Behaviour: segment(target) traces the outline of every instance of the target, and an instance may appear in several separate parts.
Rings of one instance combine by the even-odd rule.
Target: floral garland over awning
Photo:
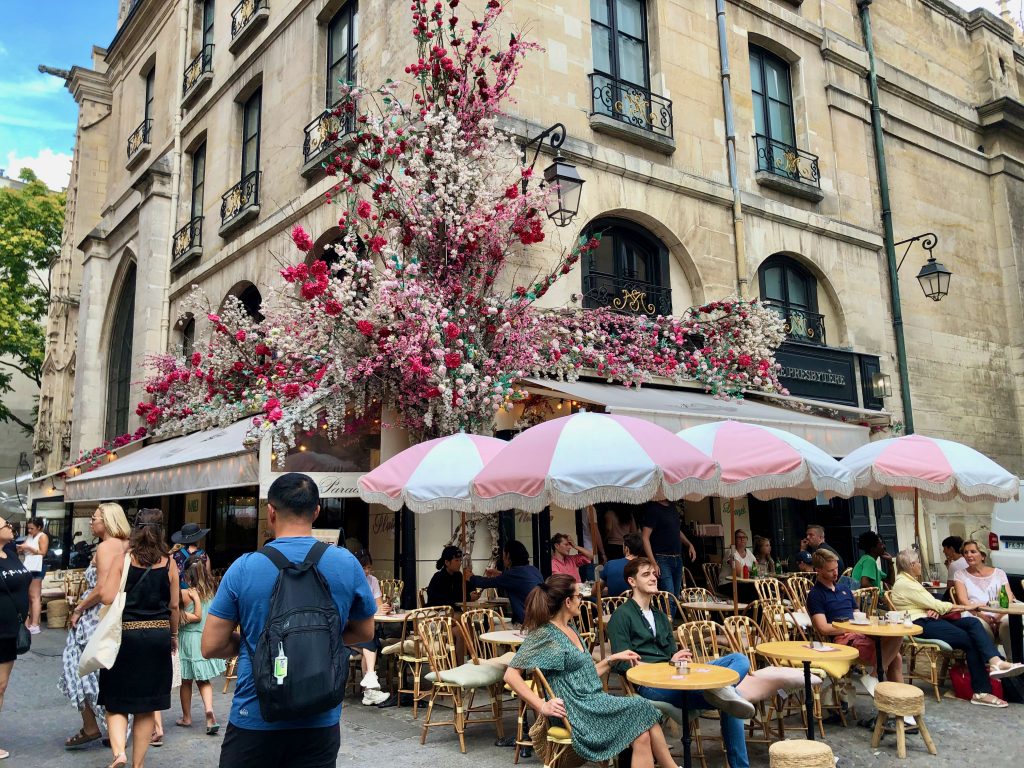
[[[258,322],[231,298],[219,313],[206,312],[213,330],[208,342],[185,359],[168,355],[153,359],[156,374],[146,383],[150,399],[137,408],[156,434],[211,428],[252,414],[258,431],[271,433],[279,456],[294,443],[295,431],[326,423],[330,435],[374,401],[393,404],[402,425],[422,437],[490,429],[497,410],[527,396],[516,383],[525,376],[573,380],[584,370],[627,386],[639,386],[655,377],[698,382],[717,397],[740,397],[743,389],[782,392],[773,355],[784,337],[781,319],[766,306],[733,298],[710,302],[673,317],[628,316],[603,309],[541,309],[536,302],[588,252],[599,245],[600,235],[580,239],[548,272],[514,288],[507,274],[510,260],[521,272],[531,250],[544,240],[546,196],[554,192],[535,182],[513,139],[496,127],[526,54],[537,47],[514,34],[499,50],[493,39],[503,3],[490,0],[482,17],[466,25],[456,17],[459,0],[433,4],[414,0],[412,17],[419,58],[406,68],[410,83],[389,82],[375,92],[346,85],[335,114],[356,126],[348,135],[328,137],[338,147],[325,168],[338,181],[328,197],[339,205],[342,236],[321,259],[284,268]],[[301,255],[312,251],[313,239],[297,226],[291,236]],[[195,310],[206,301],[196,292],[185,308]]]

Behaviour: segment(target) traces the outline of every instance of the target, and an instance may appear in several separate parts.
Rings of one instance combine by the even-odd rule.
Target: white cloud
[[[33,157],[17,157],[14,151],[8,152],[4,166],[7,176],[15,179],[22,168],[30,168],[50,188],[56,190],[65,189],[68,185],[73,155],[65,153],[56,153],[47,147]]]

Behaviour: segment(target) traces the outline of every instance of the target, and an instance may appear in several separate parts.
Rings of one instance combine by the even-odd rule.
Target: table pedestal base
[[[814,732],[814,716],[813,697],[811,679],[811,664],[808,660],[803,662],[804,676],[804,684],[805,706],[807,729],[807,739],[811,741],[815,741]]]
[[[682,704],[681,708],[682,716],[682,735],[683,757],[683,768],[692,768],[691,746],[692,740],[689,713],[688,698],[685,692],[682,698]]]

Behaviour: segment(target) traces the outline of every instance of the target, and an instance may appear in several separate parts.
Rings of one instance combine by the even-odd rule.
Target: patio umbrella
[[[680,431],[677,436],[719,464],[721,471],[719,486],[713,493],[727,499],[730,512],[730,531],[734,531],[735,517],[733,500],[751,494],[760,499],[766,500],[784,497],[812,499],[821,494],[828,496],[850,496],[853,492],[853,475],[835,459],[810,442],[780,429],[726,420],[701,425]],[[738,590],[735,571],[733,571],[733,590],[734,608],[738,603]]]
[[[419,443],[397,454],[357,480],[360,497],[366,502],[381,504],[396,512],[405,506],[417,514],[438,510],[460,511],[461,515],[462,549],[466,550],[466,512],[473,508],[470,496],[470,484],[475,475],[507,445],[506,441],[491,437],[460,433]]]
[[[540,423],[517,435],[474,479],[471,491],[475,510],[490,512],[513,508],[536,513],[553,504],[573,510],[605,502],[640,504],[662,495],[669,500],[712,493],[718,485],[718,467],[714,461],[660,426],[638,418],[582,412]]]
[[[856,492],[876,498],[889,494],[897,498],[914,498],[914,520],[915,542],[920,548],[919,497],[942,501],[958,498],[967,501],[988,501],[1003,502],[1018,497],[1019,478],[971,447],[953,441],[914,434],[876,441],[857,449],[839,462],[852,473]]]

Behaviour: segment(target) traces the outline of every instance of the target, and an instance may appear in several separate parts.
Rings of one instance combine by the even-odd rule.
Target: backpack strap
[[[269,558],[279,570],[283,570],[295,564],[277,549],[268,545],[260,549],[259,552]],[[331,546],[325,542],[317,541],[310,549],[303,561],[304,564],[316,566],[324,554]]]
[[[324,554],[330,547],[328,543],[321,541],[317,541],[310,549],[303,562],[310,565],[316,566]]]
[[[279,570],[283,570],[294,564],[281,552],[274,547],[267,545],[258,550],[258,551],[272,561]]]

